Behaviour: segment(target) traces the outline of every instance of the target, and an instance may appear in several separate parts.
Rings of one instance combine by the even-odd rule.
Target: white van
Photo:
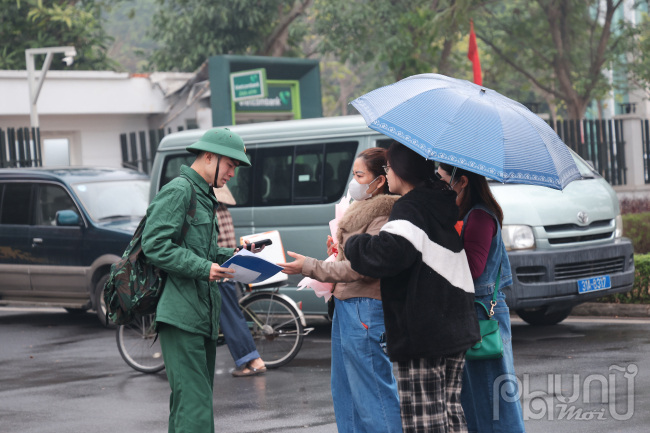
[[[512,266],[514,285],[505,289],[508,305],[527,322],[534,325],[556,324],[567,317],[573,306],[609,294],[630,291],[635,280],[632,242],[622,236],[622,223],[617,197],[611,186],[586,163],[573,154],[584,179],[571,182],[563,192],[537,186],[491,183],[493,192],[504,210],[504,236]],[[238,205],[230,207],[237,236],[279,229],[285,249],[320,259],[326,259],[326,238],[330,231],[328,223],[334,216],[334,207],[345,194],[356,154],[370,147],[388,147],[393,140],[368,128],[361,115],[240,125],[229,127],[245,141],[252,168],[238,168],[235,176],[228,185]],[[181,164],[191,165],[195,157],[184,149],[200,138],[205,131],[192,130],[167,135],[160,144],[152,169],[150,199],[169,181],[179,175]],[[326,304],[309,290],[295,291],[301,276],[291,276],[287,286],[281,289],[301,306],[305,314],[326,314]]]

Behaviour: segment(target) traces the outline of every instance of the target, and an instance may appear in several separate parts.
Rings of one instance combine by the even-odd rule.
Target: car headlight
[[[535,247],[535,241],[532,227],[524,225],[504,225],[502,229],[502,235],[505,246],[508,251],[512,250],[529,249]]]
[[[622,217],[620,214],[616,216],[615,221],[615,238],[621,238],[623,235],[623,222]]]

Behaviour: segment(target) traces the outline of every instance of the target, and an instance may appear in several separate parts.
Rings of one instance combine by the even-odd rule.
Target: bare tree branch
[[[446,37],[444,41],[443,48],[438,64],[438,74],[449,75],[449,66],[450,68],[449,59],[454,43],[454,39],[451,37]]]
[[[515,35],[501,23],[495,15],[489,9],[484,10],[489,14],[490,14],[493,20],[491,24],[495,22],[498,24],[500,30],[504,32],[512,38],[519,45],[523,48],[532,50],[537,56],[547,63],[552,66],[553,64],[552,60],[548,58],[540,52],[534,47],[525,45],[520,38],[515,37]]]
[[[605,53],[611,34],[611,23],[617,7],[621,4],[623,0],[619,0],[615,8],[612,0],[607,0],[607,7],[605,15],[605,21],[603,25],[603,29],[599,41],[596,52],[596,58],[592,62],[589,69],[589,75],[590,81],[589,85],[585,86],[585,90],[584,94],[585,96],[589,95],[596,86],[600,78],[602,67],[605,62]]]
[[[313,4],[314,0],[297,0],[288,14],[284,16],[268,38],[263,49],[257,54],[262,55],[268,55],[272,52],[274,47],[281,39],[287,35],[289,25],[296,19],[305,12],[305,10]]]
[[[525,76],[536,86],[547,93],[552,94],[561,99],[566,99],[566,95],[550,87],[546,86],[541,83],[531,74],[522,67],[517,64],[511,59],[502,52],[496,45],[479,33],[476,33],[477,37],[488,45],[507,63],[519,72]]]
[[[597,26],[601,11],[601,3],[599,0],[598,4],[594,19],[593,18],[592,24],[590,28],[590,41],[589,45],[590,55],[590,62],[593,62],[593,38],[596,31],[596,26]]]

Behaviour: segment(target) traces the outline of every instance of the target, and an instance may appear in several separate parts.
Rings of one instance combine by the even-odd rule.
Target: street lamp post
[[[28,82],[30,109],[30,119],[32,128],[39,128],[39,121],[36,104],[46,75],[52,61],[53,54],[60,53],[64,54],[63,62],[68,66],[72,65],[76,52],[75,47],[68,46],[62,47],[50,47],[29,49],[25,50],[26,62],[28,77]],[[35,75],[34,55],[46,54],[45,61],[37,81]]]

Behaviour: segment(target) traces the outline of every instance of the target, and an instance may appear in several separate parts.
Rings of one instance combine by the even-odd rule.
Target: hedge
[[[645,254],[650,253],[650,212],[644,212],[646,213],[622,214],[623,224],[623,236],[630,238],[633,244],[635,254]]]
[[[640,255],[636,253],[634,257],[635,269],[635,276],[634,285],[632,291],[627,293],[620,293],[601,298],[598,301],[598,302],[632,304],[650,304],[650,295],[649,291],[650,281],[650,254]]]
[[[624,198],[619,200],[621,214],[637,213],[650,212],[650,197],[645,197],[641,198]]]

